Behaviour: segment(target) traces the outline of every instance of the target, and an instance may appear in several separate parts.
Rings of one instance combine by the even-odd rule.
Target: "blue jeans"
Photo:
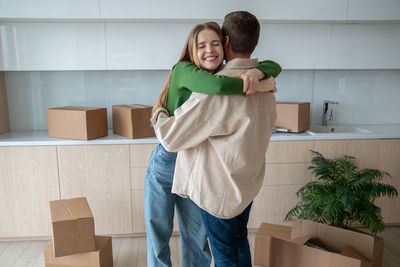
[[[167,152],[161,144],[156,147],[151,156],[146,174],[144,189],[144,202],[145,220],[147,236],[147,266],[151,267],[166,266],[171,267],[169,241],[173,231],[173,226],[174,208],[176,207],[181,240],[182,258],[182,267],[196,266],[201,267],[210,266],[211,260],[211,256],[208,244],[206,232],[203,224],[200,209],[189,198],[182,198],[171,192],[176,160],[176,153]]]
[[[250,249],[247,237],[247,225],[252,202],[242,213],[235,217],[230,219],[222,219],[214,216],[203,210],[202,211],[202,216],[209,240],[214,258],[215,267],[252,267]]]

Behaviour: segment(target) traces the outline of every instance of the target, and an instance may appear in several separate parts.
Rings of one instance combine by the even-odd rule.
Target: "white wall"
[[[11,130],[47,130],[46,108],[67,105],[78,105],[104,107],[108,109],[109,128],[112,128],[111,119],[111,105],[116,104],[132,104],[136,103],[153,105],[169,72],[167,71],[88,71],[46,72],[5,72]],[[337,124],[400,124],[400,70],[284,70],[277,79],[278,91],[276,95],[278,101],[305,101],[312,102],[311,108],[312,112],[311,116],[312,124],[321,124],[322,100],[331,100],[340,102],[338,112],[334,114],[335,120],[330,123]]]

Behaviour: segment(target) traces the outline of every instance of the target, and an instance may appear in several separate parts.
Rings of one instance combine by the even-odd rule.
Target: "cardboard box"
[[[64,107],[48,108],[47,110],[48,128],[49,136],[52,137],[72,139],[87,140],[103,137],[108,135],[107,120],[107,113],[106,108],[83,107],[69,106]]]
[[[91,252],[76,254],[68,256],[58,257],[54,257],[53,245],[51,241],[44,249],[44,258],[46,267],[109,267],[113,267],[112,241],[112,237],[102,236],[96,236],[96,247],[95,251]]]
[[[359,267],[369,266],[374,267],[381,267],[383,258],[383,239],[379,237],[357,231],[343,229],[313,222],[304,220],[296,220],[291,227],[263,223],[260,227],[256,234],[255,243],[254,263],[257,265],[271,267],[279,266],[316,267],[324,266]],[[317,240],[332,252],[328,252],[310,247],[302,246],[301,243],[309,240]],[[352,247],[349,250],[348,246]]]
[[[275,124],[277,128],[284,128],[289,130],[289,132],[302,132],[308,130],[310,127],[310,102],[277,102],[277,119]]]
[[[130,138],[135,138],[154,137],[155,135],[154,130],[150,122],[152,107],[150,106],[135,104],[130,105],[113,105],[112,107],[113,129],[113,133]]]
[[[8,109],[6,92],[5,81],[4,72],[0,72],[0,134],[4,133],[9,132],[10,129],[9,124],[9,120]]]
[[[96,249],[95,238],[94,219],[87,201],[85,197],[68,199],[50,201],[50,209],[53,234],[52,243],[54,246],[54,256],[57,257],[93,251]]]

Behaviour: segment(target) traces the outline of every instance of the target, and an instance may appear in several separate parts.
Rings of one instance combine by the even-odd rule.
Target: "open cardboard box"
[[[381,267],[383,256],[383,239],[377,236],[372,235],[356,231],[343,229],[313,222],[305,220],[295,220],[292,227],[263,223],[260,227],[256,234],[255,243],[254,264],[262,266],[273,267],[292,267],[290,266],[303,267],[339,266],[342,267]],[[310,239],[317,240],[325,246],[330,252],[325,251],[302,245]]]
[[[54,256],[54,253],[52,241],[44,248],[44,253],[45,267],[113,267],[112,240],[112,238],[107,236],[96,236],[95,239],[96,246],[94,251],[84,253],[80,253],[67,256],[57,257]]]

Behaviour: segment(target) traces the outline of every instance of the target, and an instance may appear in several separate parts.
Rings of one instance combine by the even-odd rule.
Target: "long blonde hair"
[[[213,30],[216,34],[217,32],[222,44],[223,42],[223,36],[222,31],[219,25],[215,22],[208,22],[196,25],[191,31],[188,36],[181,54],[177,62],[178,63],[185,61],[185,62],[189,62],[195,64],[199,68],[201,68],[199,60],[197,56],[197,41],[198,35],[202,30],[207,29]],[[152,114],[160,107],[166,107],[166,103],[167,99],[169,85],[171,77],[171,72],[170,72],[164,85],[154,107],[153,106]]]

